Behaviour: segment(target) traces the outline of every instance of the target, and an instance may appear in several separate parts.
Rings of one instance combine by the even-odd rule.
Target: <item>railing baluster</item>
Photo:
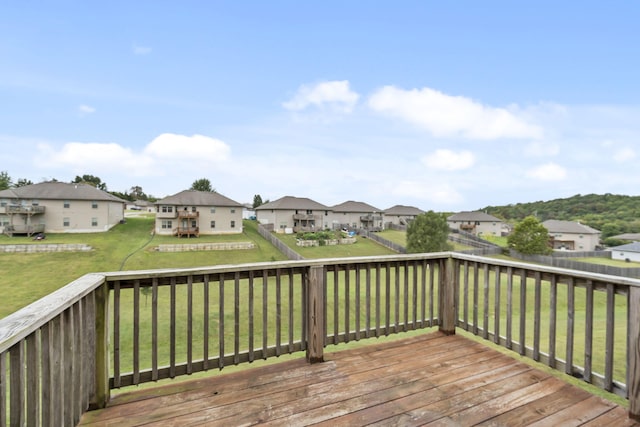
[[[380,302],[381,283],[380,272],[381,268],[381,264],[377,262],[376,267],[376,280],[375,287],[376,285],[375,317],[376,331],[375,336],[378,337],[380,336],[380,323],[381,321],[380,316],[381,300]]]
[[[513,339],[512,340],[513,322],[513,268],[509,266],[507,269],[507,296],[506,327],[506,345],[505,345],[507,349],[512,349]]]
[[[426,316],[426,312],[427,298],[431,298],[427,293],[427,277],[426,273],[428,266],[427,260],[421,260],[421,269],[420,273],[421,281],[421,293],[422,299],[421,297],[420,318],[420,327],[422,328],[426,327],[426,322],[425,324]]]
[[[339,307],[340,309],[339,286],[338,267],[336,264],[333,271],[333,331],[332,344],[338,344],[339,326]]]
[[[500,341],[500,334],[501,330],[500,325],[501,319],[500,315],[501,311],[501,271],[500,266],[495,266],[495,277],[494,281],[495,285],[494,296],[494,343],[499,345]]]
[[[479,301],[479,266],[477,262],[474,262],[473,265],[473,334],[478,336],[479,311],[478,307]]]
[[[520,305],[519,309],[520,313],[519,320],[520,318],[519,329],[519,355],[526,355],[526,300],[527,282],[526,271],[522,269],[520,277]]]
[[[349,343],[350,323],[350,269],[350,265],[346,263],[344,271],[345,278],[344,285],[344,318],[345,342]]]
[[[139,384],[140,380],[139,344],[140,330],[140,284],[139,280],[135,280],[133,290],[133,366],[133,382],[135,385]]]
[[[46,323],[41,329],[40,338],[41,342],[40,344],[41,352],[40,356],[41,374],[41,387],[42,415],[43,425],[51,425],[49,420],[53,420],[53,400],[54,392],[52,377],[52,368],[53,351],[51,335],[51,323]],[[0,390],[0,405],[5,404],[5,398],[2,394],[2,390]],[[4,378],[0,378],[0,386],[4,387],[5,382]],[[0,375],[4,375],[4,368],[0,366]],[[0,416],[0,426],[3,426],[2,422],[5,418]],[[4,408],[0,407],[0,413],[5,414]],[[4,358],[4,354],[0,354],[0,357]]]
[[[65,423],[71,422],[73,415],[73,398],[74,394],[73,389],[75,385],[73,379],[73,355],[74,351],[72,338],[74,333],[73,314],[71,308],[69,308],[63,312],[63,326],[62,330],[63,334],[63,382],[62,380],[64,393],[62,397],[64,411],[63,411]]]
[[[468,332],[470,328],[468,315],[469,311],[469,262],[465,259],[464,264],[463,271],[463,292],[462,299],[463,315],[464,329]]]
[[[566,343],[566,358],[565,373],[569,375],[573,375],[573,352],[574,330],[575,302],[575,292],[573,278],[570,277],[567,290],[567,320]]]
[[[114,304],[113,311],[114,315],[113,342],[113,352],[114,388],[120,388],[121,384],[120,359],[120,293],[121,295],[120,286],[120,281],[115,281],[113,289],[113,294]]]
[[[176,290],[177,283],[176,282],[176,276],[171,277],[170,288],[170,353],[170,359],[169,374],[170,378],[175,378],[176,374]]]
[[[83,399],[84,389],[82,364],[83,346],[82,334],[84,322],[81,316],[81,310],[82,300],[80,300],[71,307],[73,314],[74,327],[73,344],[73,358],[72,362],[73,366],[72,370],[74,387],[73,389],[74,393],[72,396],[73,401],[72,419],[74,424],[78,423],[82,413],[87,409],[83,405]]]
[[[0,351],[0,414],[2,414],[0,417],[0,427],[6,427],[6,413],[7,415],[6,406],[7,399],[6,380],[6,372],[7,368],[6,357],[6,353]]]
[[[187,362],[187,374],[189,375],[193,373],[193,348],[192,344],[193,340],[193,276],[189,275],[187,278]]]
[[[222,370],[224,366],[225,342],[225,291],[224,287],[225,283],[224,277],[224,273],[219,275],[219,305],[218,318],[219,322],[218,329],[218,342],[219,346],[218,361],[218,368]],[[263,351],[266,355],[266,348],[263,348]],[[266,310],[266,307],[262,308]],[[266,325],[263,327],[266,328]]]
[[[398,264],[397,270],[403,272],[404,280],[404,294],[403,303],[404,319],[402,331],[407,331],[408,326],[409,322],[409,277],[408,264],[406,261],[402,266]]]
[[[263,359],[267,359],[268,337],[268,270],[264,269],[262,275],[263,281],[262,294],[262,351]]]
[[[438,265],[434,263],[430,263],[429,274],[429,298],[430,326],[434,327],[434,320],[436,319],[436,315],[434,311],[435,301],[435,266]]]
[[[418,306],[419,302],[418,299],[421,295],[421,301],[424,301],[424,295],[418,293],[418,262],[412,262],[413,282],[413,288],[412,309],[412,317],[413,315],[412,325],[411,329],[416,329],[418,322]]]
[[[10,426],[21,426],[26,422],[24,408],[25,402],[24,398],[25,394],[24,363],[24,341],[20,341],[9,350],[10,360]]]
[[[281,353],[281,331],[282,327],[281,322],[281,270],[276,268],[276,281],[275,285],[276,289],[276,314],[275,318],[276,322],[275,328],[276,350],[276,356],[280,357]]]
[[[249,362],[253,362],[255,357],[254,352],[254,271],[250,271],[248,281],[248,325],[249,329],[248,340],[248,358]]]
[[[203,370],[207,371],[209,368],[209,334],[210,312],[209,306],[210,302],[210,290],[209,275],[205,274],[203,277]]]
[[[365,334],[366,338],[371,338],[371,306],[372,302],[371,297],[371,264],[368,264],[365,273],[365,284],[366,282],[365,297],[366,302],[365,311]]]
[[[540,348],[541,316],[541,277],[539,272],[535,272],[534,295],[534,329],[533,356],[533,360],[538,361],[540,360]]]
[[[486,263],[482,265],[483,273],[483,335],[482,335],[484,339],[488,339],[489,335],[489,287],[489,267]]]
[[[555,369],[556,365],[556,339],[557,317],[557,277],[554,273],[551,278],[550,283],[550,311],[549,315],[550,319],[549,328],[549,359],[548,364],[550,367]]]
[[[26,417],[27,425],[40,425],[39,412],[40,414],[40,401],[38,393],[40,382],[40,372],[38,360],[39,347],[38,347],[37,332],[33,332],[25,339],[26,349],[26,367],[25,371],[26,375],[26,402],[27,410]],[[73,397],[78,398],[77,392]]]
[[[288,327],[289,349],[289,353],[293,353],[294,341],[294,331],[295,327],[294,308],[294,273],[293,269],[288,269]]]
[[[592,382],[592,357],[593,337],[594,293],[592,281],[588,280],[586,286],[586,296],[585,319],[585,342],[584,365],[584,371],[583,378],[590,383]]]
[[[613,388],[613,376],[614,354],[615,309],[615,286],[611,283],[606,283],[606,318],[605,355],[604,378],[604,390],[611,392]]]
[[[361,338],[361,297],[361,269],[359,265],[355,265],[355,290],[356,294],[355,299],[355,338],[358,342]]]
[[[152,289],[151,287],[152,295],[152,347],[151,351],[152,365],[152,381],[158,381],[158,279],[154,277],[152,280]]]
[[[394,305],[394,325],[393,332],[396,333],[399,331],[400,317],[400,266],[396,263],[392,265],[387,263],[387,277],[390,277],[393,270],[394,274],[394,290],[395,294],[393,295]],[[385,335],[390,335],[390,330],[389,325],[387,324],[386,332]],[[387,301],[389,301],[391,297],[391,293],[387,293]]]
[[[240,364],[240,359],[239,357],[240,353],[240,289],[240,279],[239,272],[235,272],[234,279],[234,364]]]

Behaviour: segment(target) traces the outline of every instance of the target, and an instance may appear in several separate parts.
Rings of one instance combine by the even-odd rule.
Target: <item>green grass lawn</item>
[[[307,247],[300,247],[296,245],[296,234],[277,234],[277,237],[295,251],[305,258],[314,259],[322,258],[345,257],[370,256],[396,254],[393,251],[369,239],[364,238],[361,236],[356,236],[356,243],[351,244],[327,246]]]
[[[635,268],[640,267],[640,263],[636,262],[628,262],[621,260],[616,260],[607,258],[595,257],[587,257],[583,258],[569,258],[575,261],[610,266],[624,268]]]

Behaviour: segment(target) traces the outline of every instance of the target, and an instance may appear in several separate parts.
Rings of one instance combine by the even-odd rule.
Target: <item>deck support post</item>
[[[451,335],[455,334],[456,322],[456,310],[455,306],[456,284],[456,276],[454,269],[455,264],[453,258],[450,256],[440,263],[441,272],[440,277],[439,308],[439,330],[447,335]]]
[[[631,285],[629,290],[628,323],[628,359],[627,382],[627,391],[629,403],[629,417],[640,422],[640,288]]]
[[[307,312],[305,312],[307,329],[306,334],[307,339],[306,352],[306,358],[308,363],[314,363],[323,362],[323,352],[326,334],[324,317],[325,297],[325,275],[323,266],[312,266],[309,268],[307,293]]]
[[[94,380],[95,392],[90,396],[89,409],[94,409],[105,408],[110,398],[109,375],[108,326],[109,296],[109,288],[106,279],[103,284],[95,290],[95,373]]]

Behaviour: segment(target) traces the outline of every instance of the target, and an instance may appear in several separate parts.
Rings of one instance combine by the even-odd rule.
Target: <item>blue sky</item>
[[[53,178],[66,182],[83,173],[99,176],[112,192],[138,187],[159,198],[188,188],[195,179],[208,178],[218,192],[239,202],[251,202],[255,193],[271,201],[286,195],[308,197],[330,206],[349,200],[362,201],[384,210],[398,203],[436,211],[472,210],[488,206],[568,197],[576,194],[603,193],[639,195],[640,70],[640,2],[464,1],[346,1],[182,1],[45,1],[41,2],[5,2],[0,9],[0,171],[36,182]]]

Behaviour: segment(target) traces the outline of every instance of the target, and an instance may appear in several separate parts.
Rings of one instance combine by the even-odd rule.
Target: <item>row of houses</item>
[[[67,232],[103,232],[124,220],[124,212],[128,202],[87,184],[72,184],[57,182],[45,182],[32,185],[0,191],[0,231],[10,234],[32,234],[42,232],[62,233]],[[406,225],[424,210],[411,206],[397,205],[384,210],[363,202],[349,201],[333,206],[327,206],[308,198],[286,196],[255,208],[255,218],[262,224],[279,233],[333,229],[356,229],[381,230],[395,225],[400,226]],[[186,190],[162,199],[144,209],[156,212],[155,233],[163,235],[194,236],[209,234],[242,233],[242,219],[247,207],[219,193]],[[593,251],[600,243],[600,231],[576,222],[549,220],[542,223],[549,231],[553,248],[557,250]],[[480,237],[504,235],[509,232],[507,225],[499,219],[484,212],[459,212],[448,217],[447,221],[451,229],[476,235]]]

